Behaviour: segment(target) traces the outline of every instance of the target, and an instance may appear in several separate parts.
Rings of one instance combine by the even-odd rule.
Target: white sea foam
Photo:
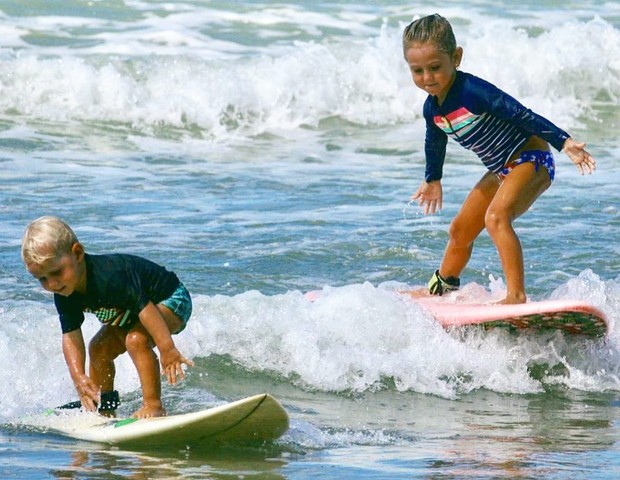
[[[298,290],[270,297],[253,290],[233,297],[196,295],[194,314],[185,332],[175,339],[180,350],[190,358],[205,358],[211,355],[227,355],[236,363],[250,370],[267,372],[306,389],[328,392],[356,392],[392,388],[453,398],[476,389],[487,389],[499,392],[524,393],[541,391],[543,385],[527,371],[532,364],[563,366],[564,372],[546,379],[546,383],[560,383],[579,390],[600,391],[620,389],[620,335],[617,330],[619,287],[615,281],[603,282],[591,272],[586,272],[556,290],[550,298],[587,298],[607,313],[611,322],[612,332],[607,342],[573,338],[553,334],[513,336],[502,330],[485,332],[477,330],[445,332],[419,307],[394,292],[404,285],[392,284],[376,287],[368,283],[335,288],[326,286],[312,302]],[[54,309],[31,304],[2,311],[4,327],[0,331],[0,350],[3,354],[2,363],[14,367],[2,370],[3,396],[0,417],[9,417],[23,411],[24,403],[34,412],[75,399],[60,347],[60,333]],[[134,367],[126,354],[117,361],[117,388],[126,393],[140,389]],[[469,299],[488,300],[492,294],[481,286],[470,283],[463,289]],[[88,318],[84,326],[86,339],[91,337],[98,325],[94,318]]]
[[[62,37],[66,29],[102,29],[109,24],[67,17],[15,19],[4,29],[12,40],[0,55],[0,109],[48,121],[64,120],[122,122],[146,132],[158,125],[199,131],[208,138],[218,139],[295,129],[304,125],[316,127],[321,120],[334,117],[362,125],[419,122],[424,94],[413,86],[401,55],[400,34],[404,22],[402,14],[384,20],[383,27],[368,27],[373,18],[370,12],[341,11],[334,15],[301,13],[293,6],[235,13],[211,10],[169,13],[163,18],[146,14],[137,28],[123,29],[121,23],[106,33],[83,34],[86,44],[78,48],[59,46],[24,46],[20,36],[31,31],[45,31]],[[581,125],[597,104],[615,104],[620,95],[620,67],[614,53],[620,49],[620,32],[605,19],[588,17],[555,22],[545,18],[487,18],[479,12],[453,9],[457,39],[465,49],[463,69],[486,78],[568,129]],[[238,42],[223,39],[222,28],[238,31]],[[306,31],[300,38],[277,39],[299,27]],[[253,42],[252,37],[272,30],[274,37]],[[327,29],[336,32],[330,36],[319,33]]]
[[[523,393],[543,388],[527,372],[529,362],[562,364],[569,373],[554,380],[575,389],[618,390],[618,279],[603,281],[593,271],[571,272],[573,256],[585,256],[599,240],[613,253],[617,251],[615,162],[619,156],[614,141],[600,147],[603,175],[577,179],[577,173],[564,168],[555,186],[519,227],[527,240],[544,242],[543,255],[528,255],[534,283],[560,285],[553,297],[589,299],[608,313],[614,330],[607,344],[568,341],[563,338],[510,337],[504,332],[459,334],[442,331],[423,311],[395,296],[390,287],[357,283],[349,277],[381,280],[392,263],[418,260],[417,270],[437,261],[444,243],[435,237],[447,228],[448,215],[422,218],[414,207],[402,207],[422,167],[421,107],[425,96],[412,85],[400,48],[400,31],[411,18],[411,5],[340,5],[311,12],[286,4],[259,9],[245,3],[233,12],[181,3],[132,2],[117,18],[2,14],[0,62],[0,109],[4,122],[0,138],[12,151],[2,162],[2,213],[10,218],[0,223],[3,268],[0,284],[12,299],[1,307],[0,360],[13,368],[3,369],[0,418],[20,413],[24,403],[36,410],[76,399],[60,350],[60,333],[51,300],[29,301],[35,288],[19,261],[20,234],[31,216],[52,210],[75,217],[77,230],[95,250],[137,251],[151,257],[164,248],[163,259],[179,256],[190,280],[204,291],[238,282],[248,273],[243,268],[271,255],[245,282],[275,283],[277,292],[288,282],[312,284],[301,272],[290,281],[271,272],[306,254],[314,266],[334,262],[327,274],[314,268],[307,274],[350,285],[328,289],[312,304],[298,290],[275,296],[249,290],[236,296],[196,295],[194,318],[177,343],[191,357],[225,354],[247,369],[266,371],[312,390],[362,392],[383,387],[452,397],[476,389]],[[589,122],[602,125],[593,131],[604,137],[617,126],[617,100],[620,96],[620,34],[613,22],[619,7],[608,3],[604,20],[587,10],[486,12],[487,1],[471,7],[449,6],[441,12],[453,21],[459,43],[466,49],[463,69],[487,78],[567,129]],[[453,188],[445,209],[453,212],[478,171],[466,157],[456,155],[445,184]],[[138,379],[126,355],[118,362],[118,388],[124,393],[138,390]],[[610,278],[614,260],[595,255],[579,262]],[[472,259],[476,270],[499,271],[495,257],[486,260]],[[85,322],[86,338],[95,333],[95,319]],[[438,7],[429,1],[417,14],[433,13]],[[92,125],[102,125],[112,133],[104,139]],[[592,240],[573,249],[575,235]],[[558,265],[549,266],[548,250],[558,255]],[[493,296],[504,288],[494,280],[489,286]],[[342,269],[336,264],[344,258],[355,265]],[[379,146],[394,154],[372,153]],[[411,164],[394,160],[414,156]],[[321,227],[299,232],[307,224]],[[359,267],[366,257],[375,261]]]
[[[269,371],[293,379],[304,387],[324,391],[361,391],[385,387],[384,381],[393,382],[396,388],[450,397],[480,388],[504,392],[522,393],[538,391],[543,387],[527,373],[530,363],[564,364],[572,373],[558,380],[574,389],[618,388],[618,338],[614,329],[605,348],[597,353],[601,343],[566,338],[560,335],[526,336],[513,337],[500,330],[484,333],[477,330],[462,334],[445,332],[414,304],[404,301],[389,288],[376,288],[369,284],[325,289],[312,304],[297,291],[271,297],[253,291],[232,297],[200,297],[197,301],[196,321],[188,327],[187,348],[199,356],[209,353],[227,354],[243,366]],[[618,314],[612,309],[613,298],[617,298],[615,282],[604,283],[586,271],[583,278],[573,281],[581,285],[582,296],[588,296],[607,312],[614,327]],[[467,286],[471,296],[481,295],[480,286]],[[611,295],[604,300],[594,293],[606,288]],[[586,347],[592,356],[583,358],[579,351]],[[557,292],[554,298],[568,298]]]

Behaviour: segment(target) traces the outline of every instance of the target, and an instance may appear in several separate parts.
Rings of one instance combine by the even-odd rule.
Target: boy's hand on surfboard
[[[177,382],[177,375],[182,380],[186,379],[182,364],[184,364],[191,368],[194,365],[192,361],[182,356],[176,348],[174,348],[166,352],[160,352],[161,358],[162,373],[166,376],[168,383],[175,386]]]
[[[424,208],[425,215],[434,214],[436,210],[441,210],[442,206],[442,189],[441,182],[438,180],[428,183],[423,181],[416,192],[412,195],[411,200],[417,200],[419,205]]]
[[[97,407],[100,397],[100,390],[98,387],[88,376],[85,375],[75,382],[75,387],[83,408],[87,411],[92,412],[97,411]]]
[[[596,162],[592,156],[585,150],[586,143],[579,143],[568,137],[564,144],[563,150],[566,154],[577,167],[581,175],[585,173],[591,174],[596,168]]]

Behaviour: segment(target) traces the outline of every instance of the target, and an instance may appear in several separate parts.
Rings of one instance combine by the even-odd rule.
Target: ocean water
[[[0,403],[0,478],[295,478],[617,478],[620,473],[620,213],[620,107],[620,3],[613,1],[400,1],[282,1],[0,0]],[[408,200],[424,175],[422,93],[412,85],[400,48],[400,31],[415,16],[438,12],[450,19],[464,52],[463,69],[492,81],[581,140],[598,161],[596,174],[581,177],[566,156],[557,152],[557,181],[515,225],[524,247],[529,298],[588,300],[608,314],[612,330],[606,341],[577,338],[554,333],[513,335],[503,331],[443,331],[427,314],[395,293],[399,289],[424,285],[441,260],[449,223],[469,190],[484,172],[481,162],[454,144],[449,145],[444,181],[444,210],[429,217]],[[60,350],[60,331],[52,300],[20,264],[20,239],[27,223],[46,213],[67,219],[91,253],[124,252],[145,256],[175,271],[192,292],[196,309],[187,329],[175,339],[180,350],[196,362],[183,385],[163,388],[170,412],[189,411],[265,391],[277,396],[291,415],[291,431],[272,445],[211,451],[132,452],[71,441],[24,426],[45,408],[76,399]],[[468,299],[486,301],[501,297],[505,287],[497,255],[488,235],[481,235],[462,279]],[[126,355],[117,361],[117,387],[125,401],[120,412],[129,415],[140,403],[139,379]],[[96,319],[86,319],[85,337],[97,331]],[[303,294],[313,289],[323,293],[313,304]]]

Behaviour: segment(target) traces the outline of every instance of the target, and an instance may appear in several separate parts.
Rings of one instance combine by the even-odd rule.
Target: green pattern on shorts
[[[116,326],[120,326],[124,325],[127,320],[129,316],[130,311],[128,310],[123,313],[123,311],[117,308],[100,308],[96,310],[93,310],[89,308],[85,308],[85,312],[93,313],[101,323],[108,324]],[[118,318],[118,321],[114,321],[114,320]]]

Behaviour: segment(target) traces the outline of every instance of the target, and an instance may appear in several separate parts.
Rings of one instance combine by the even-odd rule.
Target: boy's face
[[[71,252],[55,258],[52,258],[40,264],[35,264],[31,263],[26,265],[29,272],[39,281],[43,288],[47,291],[65,296],[68,296],[77,291],[83,294],[86,290],[86,272],[83,247],[79,243],[75,243],[72,247]]]
[[[442,51],[434,44],[430,42],[412,44],[405,52],[405,57],[410,69],[415,85],[429,94],[437,97],[440,104],[444,101],[455,78],[456,73],[456,69],[460,63],[462,56],[462,48],[458,47],[452,56]]]

